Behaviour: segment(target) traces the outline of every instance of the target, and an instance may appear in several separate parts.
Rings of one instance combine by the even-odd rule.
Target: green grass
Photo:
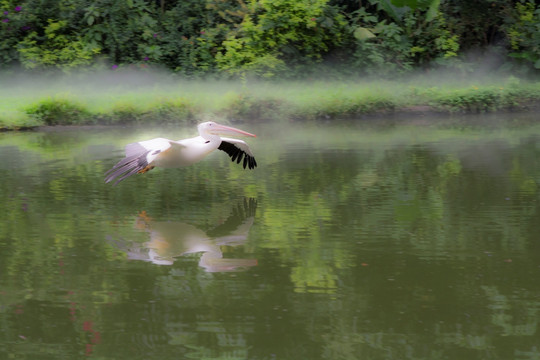
[[[0,131],[5,130],[21,130],[33,128],[42,125],[42,123],[31,117],[23,112],[19,111],[0,110]]]
[[[426,77],[401,81],[359,80],[345,82],[314,81],[280,82],[199,82],[182,80],[157,82],[144,86],[103,85],[69,82],[65,80],[50,83],[39,81],[26,84],[21,82],[2,87],[0,91],[0,129],[19,129],[42,125],[127,124],[173,124],[192,123],[206,118],[223,119],[233,121],[305,120],[353,118],[366,115],[396,113],[409,108],[421,106],[432,111],[447,113],[478,113],[505,110],[524,110],[529,103],[540,101],[540,82],[524,82],[513,77],[487,81],[468,80],[440,82]]]

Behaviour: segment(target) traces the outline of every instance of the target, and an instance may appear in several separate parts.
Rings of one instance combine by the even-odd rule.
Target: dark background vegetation
[[[290,78],[307,77],[323,73],[331,76],[407,74],[414,69],[428,70],[441,67],[467,73],[484,70],[529,75],[540,70],[540,8],[534,1],[522,0],[245,0],[0,0],[0,69],[60,69],[65,72],[82,69],[135,67],[139,68],[162,67],[185,76],[241,77],[245,76]]]

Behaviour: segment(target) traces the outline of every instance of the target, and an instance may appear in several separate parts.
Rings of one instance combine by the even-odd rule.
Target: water
[[[178,139],[192,135],[193,128],[56,128],[49,131],[0,134],[0,342],[0,358],[11,359],[365,359],[538,359],[540,355],[540,239],[539,184],[540,178],[540,126],[509,114],[501,117],[470,117],[447,122],[404,124],[394,121],[328,124],[252,125],[238,126],[259,136],[248,140],[260,166],[253,171],[243,170],[222,153],[214,153],[205,161],[185,169],[156,170],[130,178],[114,188],[103,182],[103,173],[122,157],[123,144],[162,135]]]

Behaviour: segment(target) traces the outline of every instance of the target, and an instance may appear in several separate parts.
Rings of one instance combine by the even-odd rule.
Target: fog
[[[68,73],[50,70],[45,72],[12,69],[0,71],[0,94],[8,94],[19,91],[26,95],[31,94],[54,94],[55,92],[74,91],[78,93],[98,93],[111,90],[128,91],[133,92],[155,90],[184,91],[189,95],[194,87],[204,87],[205,91],[221,92],[231,90],[244,90],[248,89],[263,90],[268,86],[286,87],[290,84],[309,86],[313,83],[321,83],[355,85],[368,84],[370,87],[373,83],[412,86],[441,86],[460,87],[472,85],[498,84],[503,83],[510,77],[519,78],[523,81],[531,77],[513,67],[503,65],[503,56],[493,49],[481,52],[473,50],[463,56],[461,60],[456,60],[451,68],[433,64],[417,70],[387,75],[372,74],[360,76],[358,70],[343,68],[338,64],[334,66],[328,64],[310,72],[300,80],[296,79],[284,79],[276,76],[265,81],[247,76],[240,80],[226,80],[212,75],[191,79],[174,73],[167,69],[156,66],[140,68],[135,65],[113,69],[84,69],[72,70]]]
[[[107,123],[131,121],[125,117],[132,115],[133,122],[161,121],[170,122],[174,118],[197,120],[210,118],[238,121],[267,121],[287,119],[329,119],[345,116],[349,117],[370,113],[395,112],[395,108],[412,107],[428,107],[440,98],[459,90],[469,91],[483,87],[494,96],[506,96],[510,93],[503,94],[503,89],[525,85],[533,80],[506,71],[494,55],[480,55],[471,53],[470,58],[477,62],[464,62],[451,69],[435,66],[401,75],[389,76],[360,76],[350,69],[335,68],[325,72],[324,67],[315,75],[305,77],[301,80],[275,78],[263,80],[247,76],[241,79],[228,80],[210,76],[196,79],[184,77],[162,68],[139,68],[135,65],[113,69],[80,69],[71,73],[7,70],[0,72],[0,128],[33,126],[35,115],[29,116],[29,108],[37,106],[44,101],[61,102],[59,112],[66,102],[79,111],[89,114],[88,118],[69,119],[68,124],[98,123],[105,117]],[[497,98],[494,104],[487,104],[485,109],[497,108]],[[48,122],[37,116],[38,124]],[[121,116],[110,116],[119,113],[125,114]]]

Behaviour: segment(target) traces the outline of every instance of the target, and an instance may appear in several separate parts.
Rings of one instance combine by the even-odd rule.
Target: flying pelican
[[[126,156],[104,174],[106,183],[116,180],[114,185],[134,174],[147,172],[155,167],[171,168],[187,166],[200,161],[210,153],[217,149],[224,151],[230,156],[232,161],[239,163],[243,160],[243,167],[253,169],[258,165],[247,143],[241,140],[231,138],[221,137],[219,135],[241,135],[255,137],[257,136],[242,130],[209,121],[198,125],[199,136],[176,141],[163,138],[157,138],[128,144],[125,148]]]

